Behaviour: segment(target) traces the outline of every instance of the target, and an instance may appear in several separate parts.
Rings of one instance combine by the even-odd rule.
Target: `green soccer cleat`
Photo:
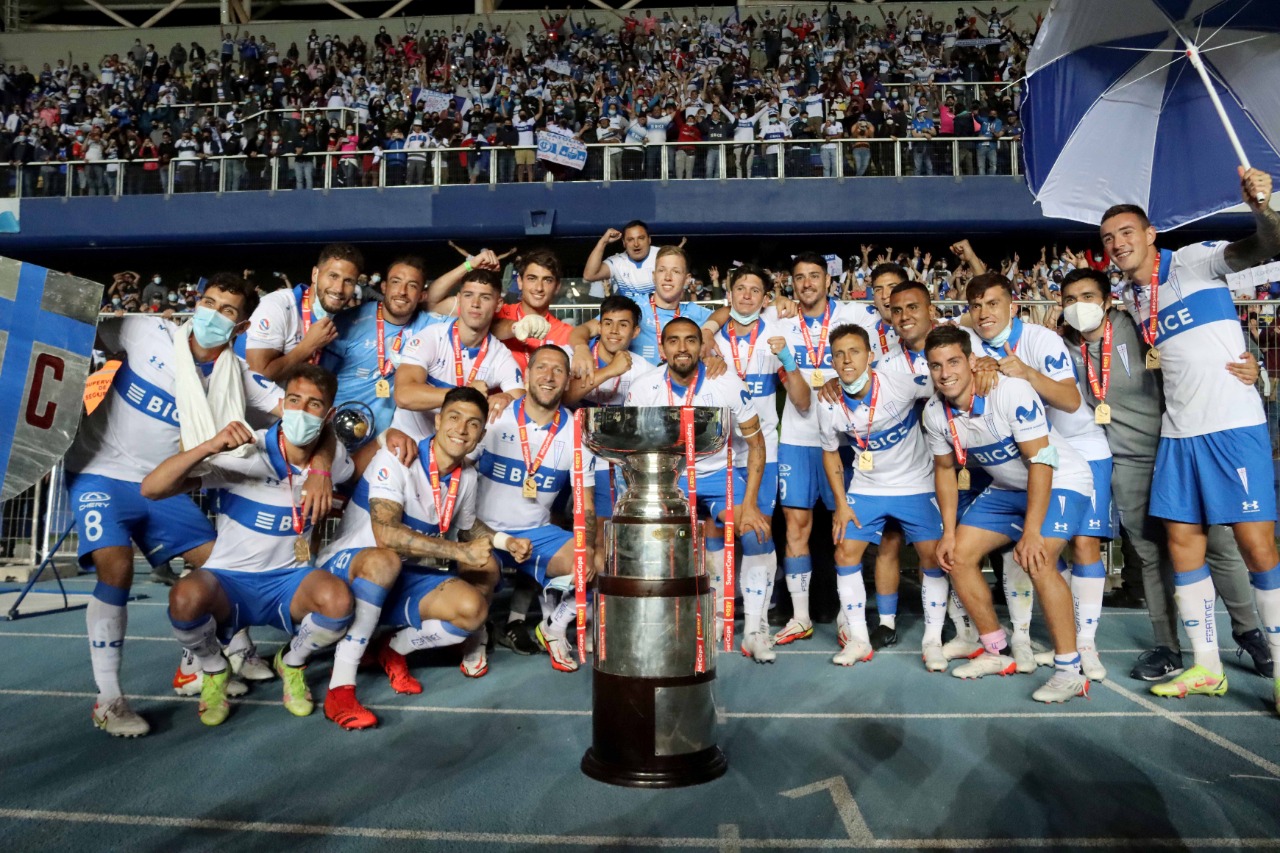
[[[231,673],[229,667],[218,673],[204,673],[201,685],[201,698],[198,708],[198,714],[202,723],[207,726],[216,726],[221,724],[228,718],[230,707],[227,698],[227,688]]]
[[[1168,681],[1152,686],[1149,691],[1155,695],[1167,698],[1184,698],[1190,695],[1222,696],[1227,692],[1228,684],[1225,675],[1212,672],[1205,667],[1197,665]]]
[[[283,681],[283,704],[291,714],[301,717],[310,715],[314,709],[314,703],[305,680],[305,666],[294,667],[284,663],[285,648],[283,646],[276,655],[273,668]]]

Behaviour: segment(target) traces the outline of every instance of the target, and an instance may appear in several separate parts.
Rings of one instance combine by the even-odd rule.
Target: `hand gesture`
[[[500,261],[496,254],[490,249],[482,249],[478,254],[467,259],[475,269],[483,269],[493,271],[500,271],[501,267]]]
[[[579,345],[574,347],[571,362],[571,372],[573,377],[589,383],[593,381],[595,369],[595,359],[588,347]]]
[[[231,421],[211,439],[205,444],[211,455],[234,450],[244,445],[252,443],[256,440],[253,431],[244,423],[237,421]]]
[[[492,540],[487,536],[483,536],[460,545],[458,560],[460,564],[471,567],[480,567],[488,564],[492,554]]]
[[[708,274],[710,281],[714,284],[718,284],[719,280],[719,271],[717,266],[710,266],[708,269]]]
[[[768,338],[766,342],[773,354],[776,355],[788,346],[786,339],[782,336],[773,336]]]
[[[518,562],[524,562],[532,556],[533,546],[531,540],[524,538],[520,538],[510,537],[507,543],[507,552]]]
[[[622,239],[622,233],[617,229],[613,228],[609,228],[601,238],[601,242],[607,244],[618,241]]]
[[[337,336],[336,325],[331,317],[326,317],[312,323],[303,337],[299,345],[306,351],[317,352],[336,340]]]
[[[501,415],[507,406],[513,402],[514,398],[509,393],[503,392],[488,398],[490,410],[489,424],[492,425]]]
[[[1006,355],[998,360],[999,370],[1003,375],[1030,381],[1032,370],[1023,361],[1013,354],[1007,343],[1005,349]]]

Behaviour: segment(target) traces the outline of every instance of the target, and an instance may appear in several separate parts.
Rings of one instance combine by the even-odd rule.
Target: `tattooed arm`
[[[419,533],[402,524],[403,506],[387,499],[370,498],[369,509],[375,539],[378,546],[392,550],[408,561],[432,560],[455,561],[467,564],[482,563],[487,558],[488,542],[481,539],[473,543],[457,543],[443,538]]]

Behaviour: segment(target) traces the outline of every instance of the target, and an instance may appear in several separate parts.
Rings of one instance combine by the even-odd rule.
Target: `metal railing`
[[[741,142],[598,143],[588,145],[585,168],[555,172],[529,146],[465,148],[384,149],[269,155],[197,155],[179,158],[82,161],[45,160],[20,166],[0,165],[0,197],[48,197],[107,196],[309,190],[515,183],[519,177],[599,181],[711,179],[781,179],[944,176],[1020,176],[1020,146],[1013,141],[970,137],[947,137],[928,140],[881,138],[862,140],[780,140]]]

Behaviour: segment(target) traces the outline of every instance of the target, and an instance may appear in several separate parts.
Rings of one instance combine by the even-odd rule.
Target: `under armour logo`
[[[1255,501],[1242,501],[1242,511],[1247,513],[1258,512],[1260,511],[1260,506],[1259,501],[1253,500]]]
[[[1054,522],[1053,528],[1055,532],[1066,532],[1068,529],[1068,524],[1064,522]]]

